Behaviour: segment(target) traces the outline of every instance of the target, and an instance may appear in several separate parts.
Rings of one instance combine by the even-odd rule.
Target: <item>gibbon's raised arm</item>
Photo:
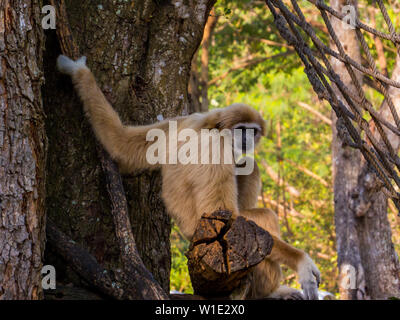
[[[101,143],[114,160],[119,163],[123,171],[128,172],[135,170],[154,168],[156,166],[149,164],[146,160],[146,150],[152,142],[146,141],[146,135],[149,129],[160,127],[162,123],[146,126],[127,126],[123,125],[118,115],[109,103],[98,86],[92,73],[86,65],[86,57],[82,57],[78,60],[74,61],[65,56],[60,55],[57,60],[57,66],[59,71],[70,76],[81,100],[82,100],[85,112],[91,123],[96,136]]]

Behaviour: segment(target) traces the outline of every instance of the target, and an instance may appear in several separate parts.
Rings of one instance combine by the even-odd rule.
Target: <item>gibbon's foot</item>
[[[320,273],[318,269],[310,257],[305,253],[304,259],[299,263],[297,273],[298,273],[299,281],[301,285],[304,295],[307,300],[318,300],[318,289],[320,281]]]
[[[305,298],[303,294],[298,290],[284,285],[281,285],[278,289],[269,295],[268,298],[283,300],[305,300]]]

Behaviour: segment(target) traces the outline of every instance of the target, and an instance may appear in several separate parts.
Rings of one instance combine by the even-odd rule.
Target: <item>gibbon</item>
[[[86,65],[86,58],[82,57],[75,61],[61,55],[57,61],[58,70],[70,76],[83,104],[84,110],[93,128],[95,135],[123,172],[131,172],[144,169],[161,169],[163,186],[162,194],[167,210],[185,236],[190,240],[203,213],[211,213],[219,209],[231,210],[234,216],[243,215],[271,233],[274,243],[271,253],[259,264],[254,268],[240,297],[245,298],[312,299],[318,299],[318,287],[320,280],[320,273],[308,254],[292,246],[281,240],[277,215],[269,209],[256,208],[258,195],[260,191],[260,176],[256,162],[253,171],[250,175],[235,175],[235,164],[227,164],[223,162],[216,164],[151,164],[146,159],[146,154],[153,141],[147,141],[146,136],[151,129],[160,129],[169,135],[169,120],[164,120],[150,125],[138,126],[129,126],[122,124],[118,115],[107,101],[97,84],[93,75]],[[195,114],[174,118],[179,131],[189,128],[199,133],[203,129],[232,130],[237,128],[254,130],[254,143],[257,143],[261,136],[265,135],[265,122],[257,111],[245,104],[234,104],[227,107],[200,114]],[[280,285],[282,278],[281,263],[297,272],[304,295],[298,290]]]

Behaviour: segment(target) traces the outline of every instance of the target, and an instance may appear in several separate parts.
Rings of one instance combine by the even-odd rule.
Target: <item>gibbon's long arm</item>
[[[147,126],[127,126],[123,125],[118,115],[108,102],[98,86],[92,72],[86,67],[86,57],[82,57],[78,60],[74,61],[65,56],[60,55],[57,60],[57,66],[60,72],[64,73],[71,76],[74,86],[83,104],[85,112],[91,123],[96,136],[101,143],[114,160],[120,164],[122,170],[126,172],[143,169],[147,169],[155,167],[146,161],[146,152],[152,141],[146,141],[146,135],[149,130],[153,128],[157,128],[165,125],[161,123]]]

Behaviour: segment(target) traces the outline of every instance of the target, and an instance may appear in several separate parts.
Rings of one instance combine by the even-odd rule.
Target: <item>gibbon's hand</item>
[[[87,68],[86,65],[86,57],[84,56],[81,57],[75,61],[63,55],[60,55],[57,59],[57,67],[59,71],[70,76],[73,76],[75,72],[82,68]]]
[[[318,300],[318,289],[320,282],[320,273],[318,269],[310,257],[306,254],[304,260],[299,264],[298,271],[299,281],[303,290],[305,298],[309,300]]]

